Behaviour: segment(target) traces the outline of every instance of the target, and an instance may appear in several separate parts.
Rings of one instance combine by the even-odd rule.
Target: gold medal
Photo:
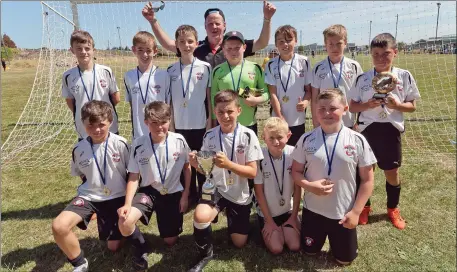
[[[161,195],[164,195],[168,194],[168,189],[164,187],[163,187],[160,192]]]
[[[285,96],[283,96],[282,100],[285,104],[286,103],[289,101],[289,98],[286,94]]]
[[[379,113],[379,117],[380,119],[384,119],[387,118],[387,113],[383,111]]]
[[[110,189],[106,186],[105,185],[103,191],[105,195],[105,196],[109,196],[111,193]]]
[[[285,200],[281,197],[279,204],[280,206],[284,206],[285,204]]]
[[[184,101],[182,106],[185,108],[187,107],[187,101]]]
[[[229,185],[233,185],[234,183],[234,178],[230,176],[228,179],[227,184]]]

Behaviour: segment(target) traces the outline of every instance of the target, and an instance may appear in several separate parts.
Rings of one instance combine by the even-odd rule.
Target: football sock
[[[212,242],[212,229],[210,223],[207,227],[203,228],[199,228],[198,223],[194,223],[194,234],[195,242],[199,251],[200,255],[205,256],[211,255],[213,247]]]
[[[72,265],[73,267],[77,267],[84,264],[85,263],[84,252],[81,250],[80,254],[76,258],[72,260],[68,259],[68,260]]]
[[[135,250],[135,254],[141,255],[144,253],[146,253],[146,242],[143,235],[140,231],[138,227],[139,226],[135,226],[135,230],[134,231],[131,235],[127,237],[131,242]]]
[[[386,180],[387,203],[387,207],[391,209],[395,208],[398,206],[399,202],[401,187],[401,185],[395,186],[389,184]]]

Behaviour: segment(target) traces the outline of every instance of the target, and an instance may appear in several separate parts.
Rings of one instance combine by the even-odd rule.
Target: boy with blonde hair
[[[376,159],[366,139],[359,133],[343,125],[342,117],[348,109],[344,93],[337,89],[322,91],[318,96],[316,102],[316,117],[321,126],[301,136],[293,153],[292,175],[295,183],[305,189],[302,216],[301,235],[304,252],[312,255],[320,252],[328,235],[331,251],[339,264],[350,264],[357,256],[357,236],[356,227],[361,213],[365,204],[372,192],[374,184],[373,165]],[[357,174],[360,174],[360,185],[357,191]]]
[[[67,105],[73,114],[76,131],[78,135],[78,140],[82,140],[88,136],[81,119],[81,109],[85,103],[95,100],[105,101],[113,106],[113,120],[109,130],[113,133],[118,134],[118,119],[115,107],[120,101],[120,94],[112,70],[106,66],[94,63],[94,50],[95,45],[92,37],[87,31],[77,30],[71,34],[70,41],[70,50],[76,58],[78,65],[64,72],[62,79],[62,95],[66,100]]]
[[[313,117],[313,123],[314,127],[318,126],[316,115],[317,113],[315,109],[316,99],[319,93],[325,89],[334,88],[340,89],[346,97],[357,76],[363,73],[361,66],[357,61],[344,57],[344,51],[347,45],[347,29],[342,25],[336,24],[338,25],[332,25],[323,31],[325,47],[327,51],[328,57],[315,65],[312,71],[312,102],[311,102]],[[344,125],[350,128],[354,127],[355,116],[349,112],[345,112],[343,119]]]
[[[262,148],[264,160],[260,160],[256,177],[254,180],[254,187],[257,203],[257,207],[258,220],[265,244],[272,254],[278,254],[282,252],[285,244],[292,251],[298,251],[300,248],[300,225],[298,219],[298,214],[301,196],[301,187],[295,185],[291,175],[292,157],[293,147],[286,144],[291,135],[288,125],[285,121],[277,117],[270,117],[265,121],[264,128],[263,139],[267,146]]]
[[[131,111],[131,116],[133,140],[149,132],[144,117],[144,111],[147,104],[154,101],[162,101],[169,104],[170,102],[169,96],[170,80],[167,72],[159,68],[153,64],[153,59],[157,52],[157,46],[154,36],[150,33],[146,31],[139,31],[133,38],[132,52],[136,57],[139,65],[135,68],[126,72],[124,76],[124,82],[126,90],[125,100],[130,103]]]
[[[287,144],[294,146],[298,140],[305,131],[305,125],[306,109],[311,98],[311,64],[307,57],[294,53],[294,49],[297,42],[297,32],[295,28],[289,25],[279,26],[275,33],[275,44],[279,52],[279,56],[269,61],[265,69],[265,81],[267,84],[270,95],[270,101],[273,111],[273,115],[285,120],[288,124],[292,134]]]

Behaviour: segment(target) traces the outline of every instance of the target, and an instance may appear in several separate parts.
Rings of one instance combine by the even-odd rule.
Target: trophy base
[[[375,93],[373,96],[374,99],[385,99],[388,95],[389,94],[381,93]]]

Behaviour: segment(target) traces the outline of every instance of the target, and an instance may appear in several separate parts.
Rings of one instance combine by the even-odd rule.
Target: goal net
[[[313,65],[326,57],[322,31],[331,24],[341,23],[348,28],[348,49],[345,55],[358,61],[365,71],[373,68],[367,45],[374,36],[383,32],[389,32],[397,38],[400,52],[395,62],[396,66],[409,70],[416,79],[422,98],[417,102],[417,112],[405,114],[406,130],[403,136],[403,157],[411,163],[455,161],[456,123],[456,54],[456,3],[443,1],[439,6],[437,2],[405,2],[401,1],[385,2],[328,2],[276,1],[277,11],[272,20],[272,28],[269,46],[249,59],[261,63],[268,53],[274,46],[274,31],[279,25],[290,24],[298,30],[297,52],[309,56]],[[122,77],[126,71],[136,67],[136,59],[130,50],[133,35],[140,30],[153,31],[140,13],[145,2],[100,0],[96,1],[66,1],[42,2],[42,44],[34,82],[30,96],[14,128],[2,146],[2,167],[51,168],[69,164],[72,147],[77,140],[73,122],[73,117],[61,95],[62,73],[75,65],[76,60],[68,49],[70,35],[76,26],[91,33],[95,40],[96,62],[111,67],[121,93],[122,101],[116,108],[119,116],[120,135],[130,140],[131,130],[129,104],[124,102],[125,90]],[[172,39],[176,28],[182,24],[191,24],[197,29],[200,41],[206,37],[203,14],[207,8],[218,7],[224,11],[228,30],[240,30],[246,38],[257,39],[261,31],[263,18],[262,1],[166,1],[166,7],[157,13],[157,20]],[[164,69],[177,60],[175,54],[160,50],[160,54],[155,59],[155,64]],[[264,105],[257,115],[260,123],[268,117],[268,105]],[[307,128],[311,127],[308,119]],[[311,56],[313,50],[316,56]]]

